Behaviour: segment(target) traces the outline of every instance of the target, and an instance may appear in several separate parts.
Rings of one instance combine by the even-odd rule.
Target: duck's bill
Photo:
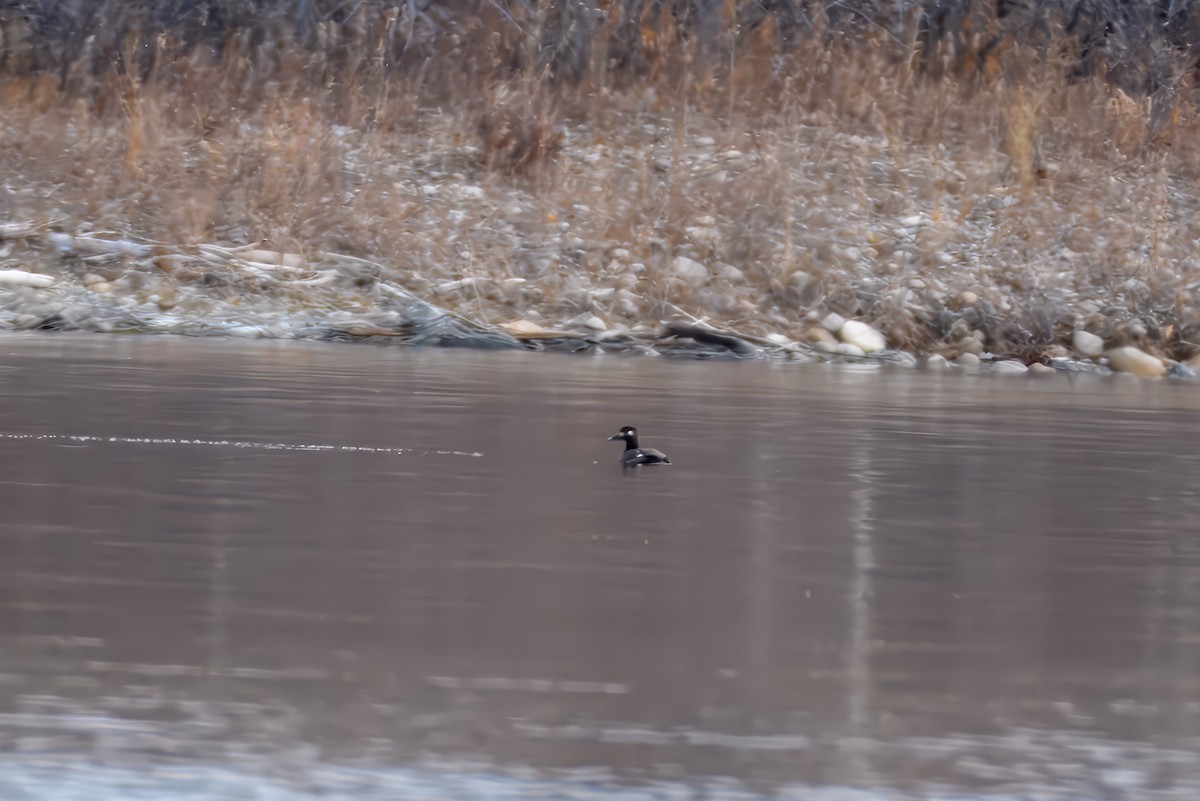
[[[624,435],[620,433],[611,436],[606,439],[609,441],[620,440],[624,439]]]

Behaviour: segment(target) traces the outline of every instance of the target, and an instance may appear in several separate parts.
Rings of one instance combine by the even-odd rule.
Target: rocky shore
[[[1126,162],[1111,176],[1095,163],[1046,164],[1051,175],[1030,189],[1003,180],[1011,172],[1005,155],[895,146],[885,135],[848,134],[831,125],[806,130],[685,133],[667,121],[635,125],[622,142],[580,126],[570,130],[553,170],[537,181],[487,173],[475,145],[440,146],[455,139],[455,119],[430,115],[426,135],[387,143],[361,131],[287,131],[294,140],[263,146],[260,132],[247,134],[265,163],[291,181],[302,168],[274,158],[273,149],[313,147],[347,177],[332,196],[298,199],[310,230],[289,233],[287,250],[246,230],[217,244],[154,240],[137,232],[165,233],[165,214],[196,213],[193,197],[134,186],[133,200],[115,194],[95,204],[72,175],[47,176],[22,165],[25,190],[6,189],[5,209],[24,215],[0,225],[0,327],[47,329],[468,343],[530,348],[609,349],[812,360],[880,360],[1015,373],[1061,370],[1118,371],[1146,377],[1191,377],[1200,365],[1195,295],[1200,278],[1193,186],[1145,163]],[[185,147],[169,156],[198,170],[212,169],[200,148]],[[214,197],[204,214],[226,216]],[[694,335],[703,329],[725,334],[730,340]],[[94,206],[92,224],[81,211],[85,201]]]
[[[1111,83],[1074,78],[1018,48],[997,78],[928,78],[890,57],[828,45],[782,52],[767,38],[747,42],[727,75],[703,77],[684,42],[673,55],[644,38],[642,48],[666,65],[658,78],[559,81],[518,75],[501,79],[491,64],[476,64],[470,86],[417,86],[381,72],[368,44],[395,29],[386,15],[353,39],[360,62],[333,62],[345,48],[301,54],[291,49],[170,50],[161,38],[144,78],[64,87],[45,74],[0,77],[0,328],[347,339],[581,350],[608,349],[743,358],[914,363],[1015,374],[1065,369],[1191,379],[1200,365],[1200,117],[1189,93],[1134,97]]]

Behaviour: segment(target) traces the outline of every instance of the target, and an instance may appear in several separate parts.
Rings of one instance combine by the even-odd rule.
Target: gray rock
[[[822,327],[831,333],[836,335],[841,329],[846,322],[844,318],[835,313],[829,313],[821,322]]]
[[[1185,364],[1178,362],[1173,362],[1169,364],[1168,372],[1168,376],[1175,379],[1192,380],[1196,378],[1197,374],[1192,368]]]

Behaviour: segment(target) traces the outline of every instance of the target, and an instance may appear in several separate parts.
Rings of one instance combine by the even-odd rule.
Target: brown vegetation
[[[29,222],[73,233],[106,231],[161,248],[152,270],[127,254],[84,261],[60,258],[31,241],[0,242],[0,267],[61,270],[68,281],[100,274],[104,285],[148,305],[199,293],[262,293],[260,285],[215,280],[201,263],[180,267],[199,244],[261,245],[320,263],[321,253],[336,252],[377,262],[384,278],[455,311],[492,324],[523,318],[560,326],[587,319],[614,330],[686,315],[756,334],[802,339],[829,310],[876,324],[895,346],[959,353],[974,338],[992,350],[1036,361],[1060,350],[1074,328],[1083,327],[1181,359],[1196,348],[1182,333],[1198,327],[1200,141],[1188,17],[1154,25],[1151,5],[1124,4],[1124,29],[1103,18],[1104,4],[939,3],[940,16],[915,3],[790,4],[726,3],[704,13],[686,2],[461,2],[438,4],[312,2],[305,18],[237,17],[237,3],[217,4],[226,17],[160,19],[137,4],[83,41],[58,31],[51,18],[0,6],[0,222]],[[365,313],[377,301],[362,280],[337,300]],[[289,294],[291,306],[334,302],[312,293]]]

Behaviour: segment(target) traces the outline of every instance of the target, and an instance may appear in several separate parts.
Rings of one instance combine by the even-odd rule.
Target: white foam
[[[109,444],[166,445],[218,447],[245,449],[287,451],[344,452],[396,455],[483,457],[483,453],[451,450],[416,448],[398,448],[346,445],[258,442],[252,441],[218,440],[162,437],[130,437],[63,434],[22,434],[0,431],[0,439],[60,442],[71,444],[105,443]]]

